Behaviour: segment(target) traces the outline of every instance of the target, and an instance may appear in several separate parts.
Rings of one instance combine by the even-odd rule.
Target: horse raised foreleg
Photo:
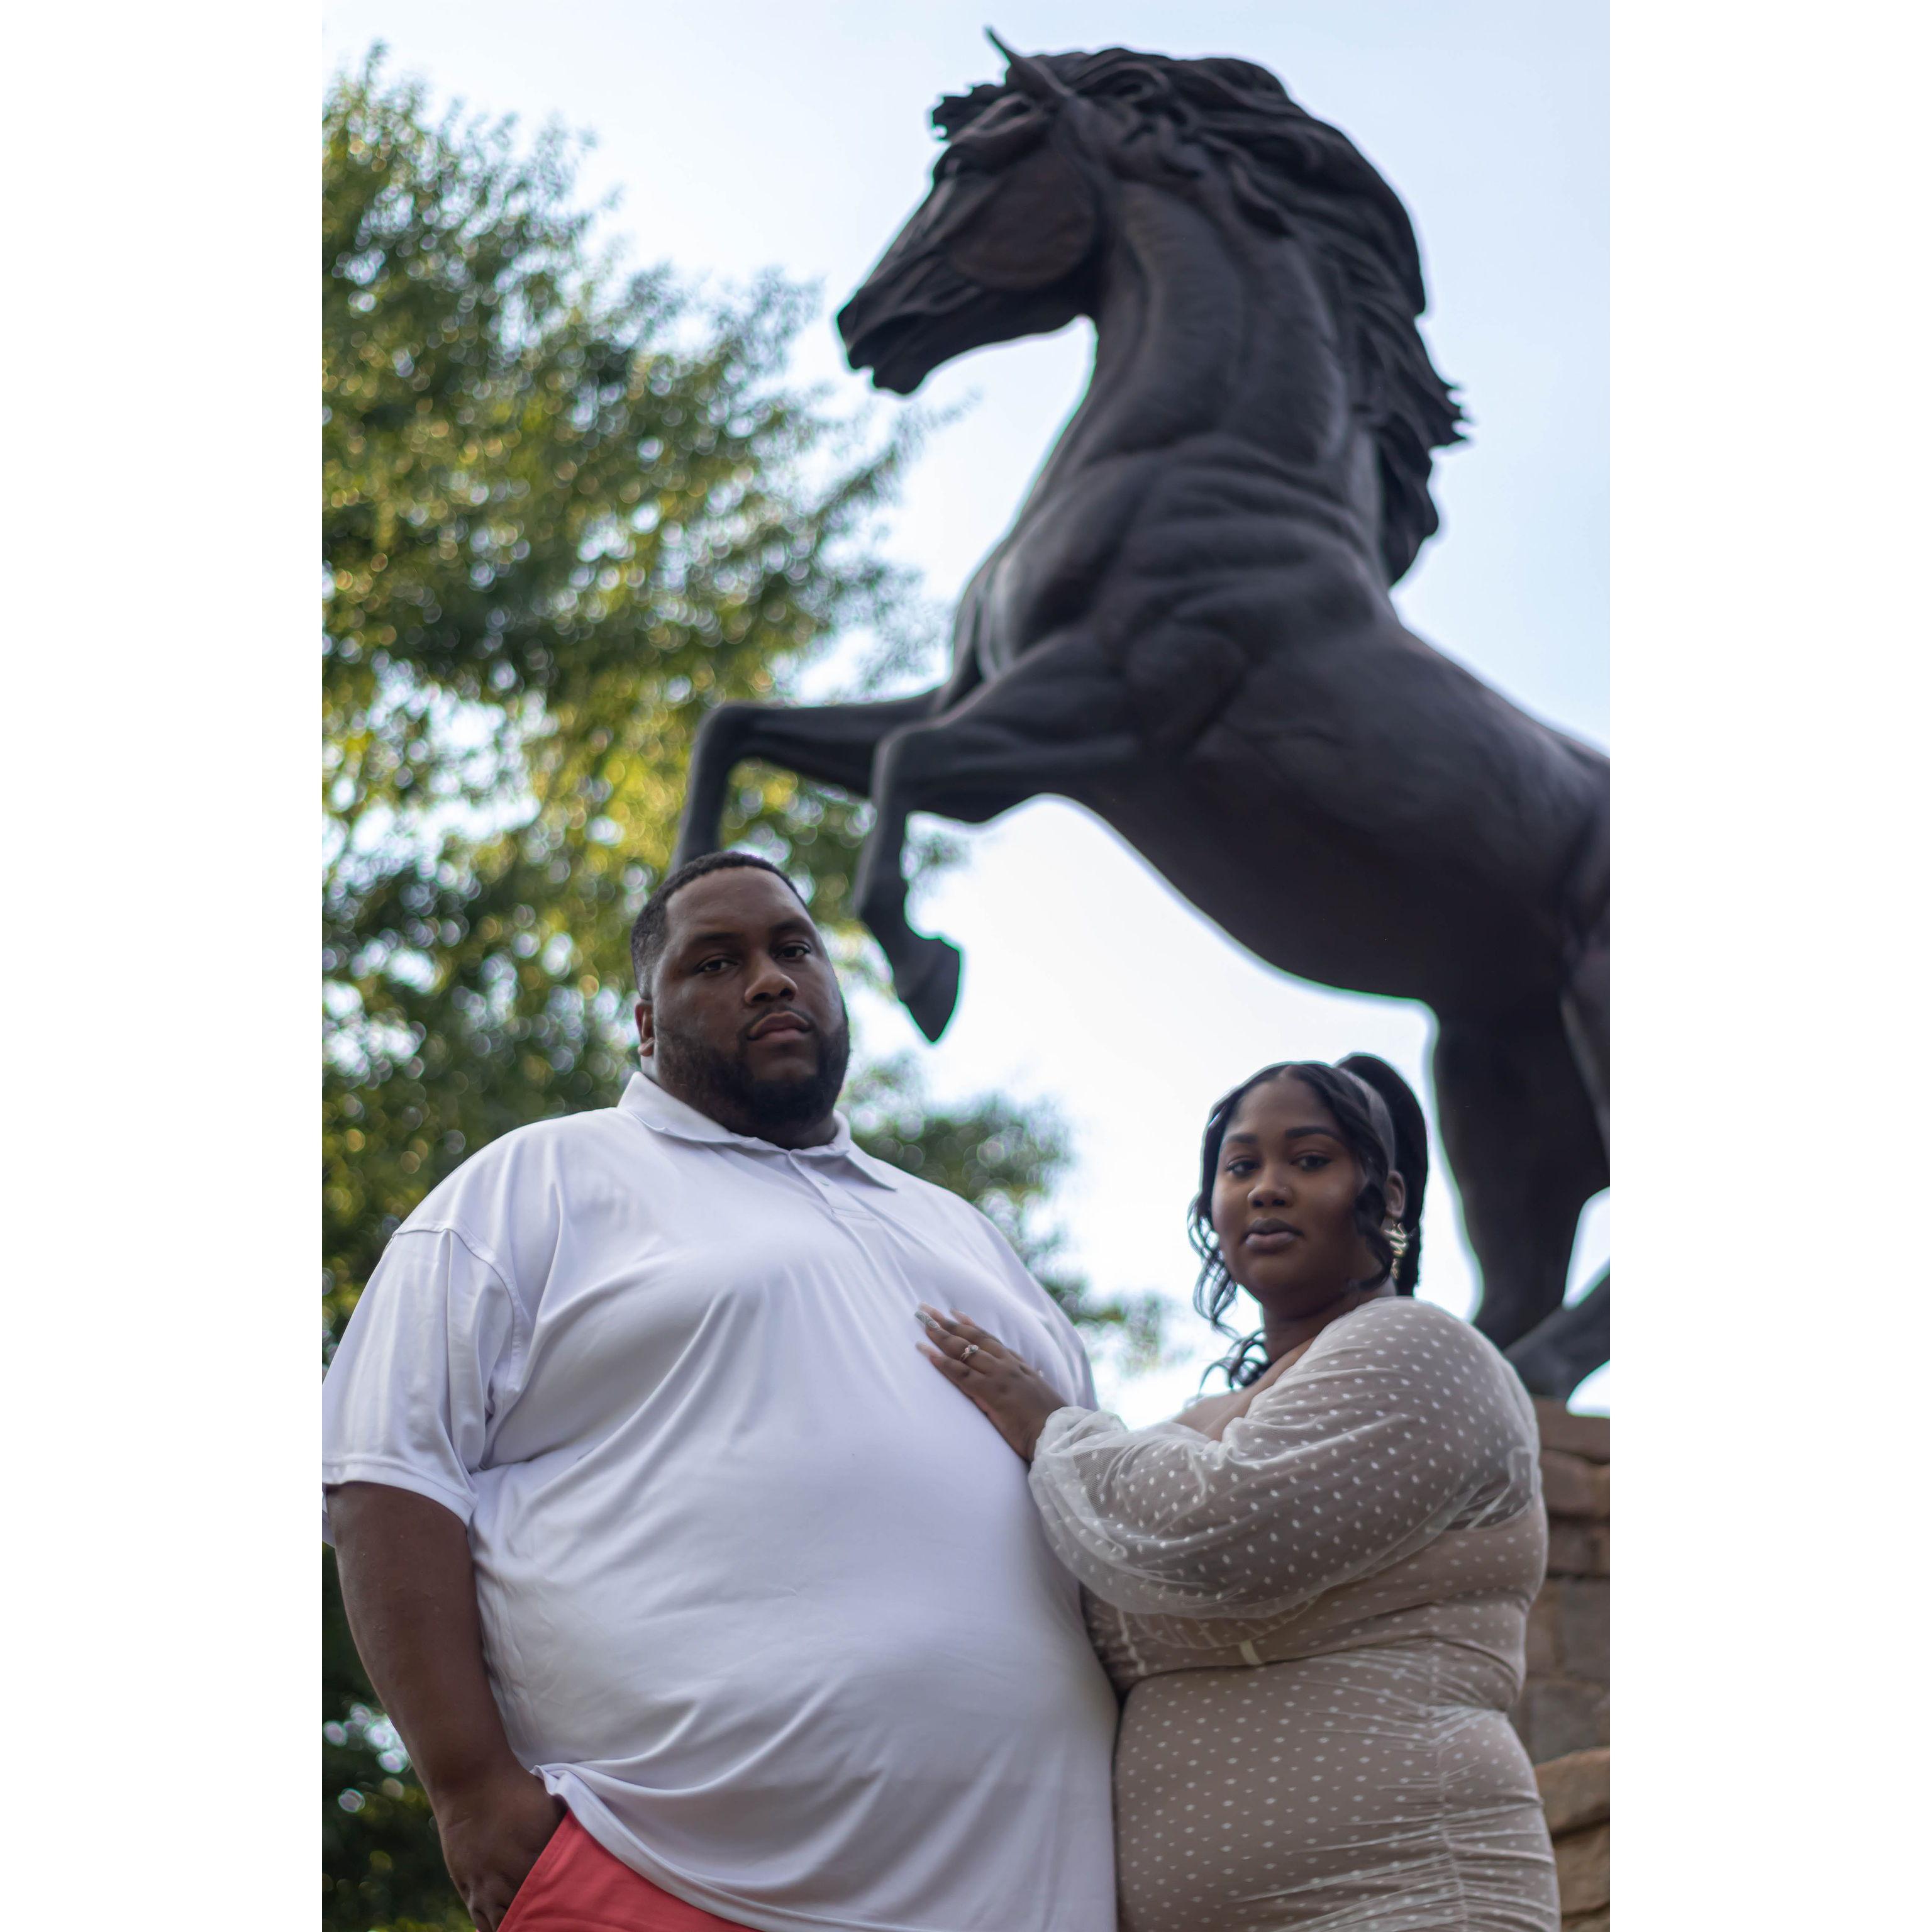
[[[756,758],[863,797],[869,790],[874,758],[881,740],[894,730],[928,715],[940,692],[937,688],[901,699],[805,708],[729,702],[706,716],[697,734],[688,772],[686,796],[674,866],[717,848],[731,774],[740,762]]]
[[[871,789],[878,815],[855,880],[855,907],[886,952],[898,994],[928,1040],[938,1039],[958,1000],[961,955],[946,940],[916,932],[907,919],[903,851],[910,814],[921,810],[977,824],[1041,792],[1071,790],[1082,780],[1129,768],[1144,752],[1129,725],[1118,681],[1084,639],[1067,639],[1036,647],[1001,676],[942,716],[898,730],[879,748]]]

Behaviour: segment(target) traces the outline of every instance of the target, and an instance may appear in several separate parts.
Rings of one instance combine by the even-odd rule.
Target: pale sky
[[[1179,55],[1235,54],[1270,68],[1306,108],[1341,127],[1394,184],[1415,220],[1432,297],[1425,328],[1438,368],[1460,388],[1471,441],[1438,459],[1436,491],[1444,526],[1396,594],[1410,626],[1550,722],[1607,745],[1608,174],[1605,8],[1502,0],[1313,0],[1300,5],[1002,0],[998,14],[956,1],[825,0],[810,8],[751,0],[725,8],[562,0],[539,12],[494,0],[352,0],[324,10],[325,70],[386,40],[392,64],[482,109],[596,131],[583,190],[622,194],[607,232],[624,238],[634,260],[733,280],[772,265],[825,288],[825,314],[802,342],[796,374],[831,383],[840,406],[860,406],[873,392],[843,365],[829,320],[922,195],[934,148],[923,116],[936,97],[1000,71],[982,26],[1030,51],[1124,44]],[[940,1046],[928,1049],[902,1014],[868,1000],[855,1016],[866,1049],[918,1052],[935,1093],[1051,1096],[1072,1121],[1078,1168],[1058,1202],[1075,1257],[1100,1288],[1158,1288],[1174,1300],[1174,1364],[1135,1384],[1102,1388],[1136,1424],[1173,1412],[1221,1346],[1186,1306],[1195,1268],[1183,1231],[1202,1120],[1214,1098],[1262,1063],[1372,1050],[1401,1068],[1430,1103],[1426,1010],[1316,988],[1260,964],[1185,905],[1106,828],[1064,802],[1038,800],[971,836],[970,862],[926,896],[918,916],[966,952],[961,1010]],[[1000,532],[1084,382],[1091,334],[1084,322],[1057,337],[982,350],[929,379],[917,401],[970,406],[928,442],[890,520],[889,548],[949,603]],[[1466,1314],[1475,1288],[1450,1186],[1438,1185],[1425,1223],[1424,1294]],[[1608,1254],[1608,1196],[1589,1214],[1572,1274],[1580,1288]],[[1609,1407],[1609,1370],[1580,1390],[1577,1406]],[[904,404],[875,400],[882,422]]]

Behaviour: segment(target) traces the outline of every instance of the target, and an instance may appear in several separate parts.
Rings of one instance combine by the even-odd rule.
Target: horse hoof
[[[928,1042],[937,1042],[956,1008],[961,982],[962,956],[958,949],[946,940],[937,938],[918,940],[908,975],[894,974],[895,990]]]

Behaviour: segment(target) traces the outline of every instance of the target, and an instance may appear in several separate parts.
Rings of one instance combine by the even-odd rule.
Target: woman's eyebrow
[[[1340,1138],[1334,1130],[1320,1125],[1310,1124],[1286,1128],[1281,1130],[1281,1138],[1287,1139],[1314,1136],[1336,1139]],[[1252,1132],[1244,1130],[1225,1136],[1223,1143],[1224,1147],[1238,1144],[1255,1146],[1259,1144],[1261,1136]]]

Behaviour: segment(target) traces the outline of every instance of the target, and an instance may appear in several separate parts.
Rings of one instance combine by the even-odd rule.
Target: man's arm
[[[473,1565],[466,1526],[454,1512],[421,1495],[385,1485],[355,1481],[328,1490],[330,1522],[350,1632],[380,1702],[399,1734],[431,1802],[451,1876],[477,1926],[494,1932],[561,1819],[564,1808],[511,1752],[484,1666]]]

